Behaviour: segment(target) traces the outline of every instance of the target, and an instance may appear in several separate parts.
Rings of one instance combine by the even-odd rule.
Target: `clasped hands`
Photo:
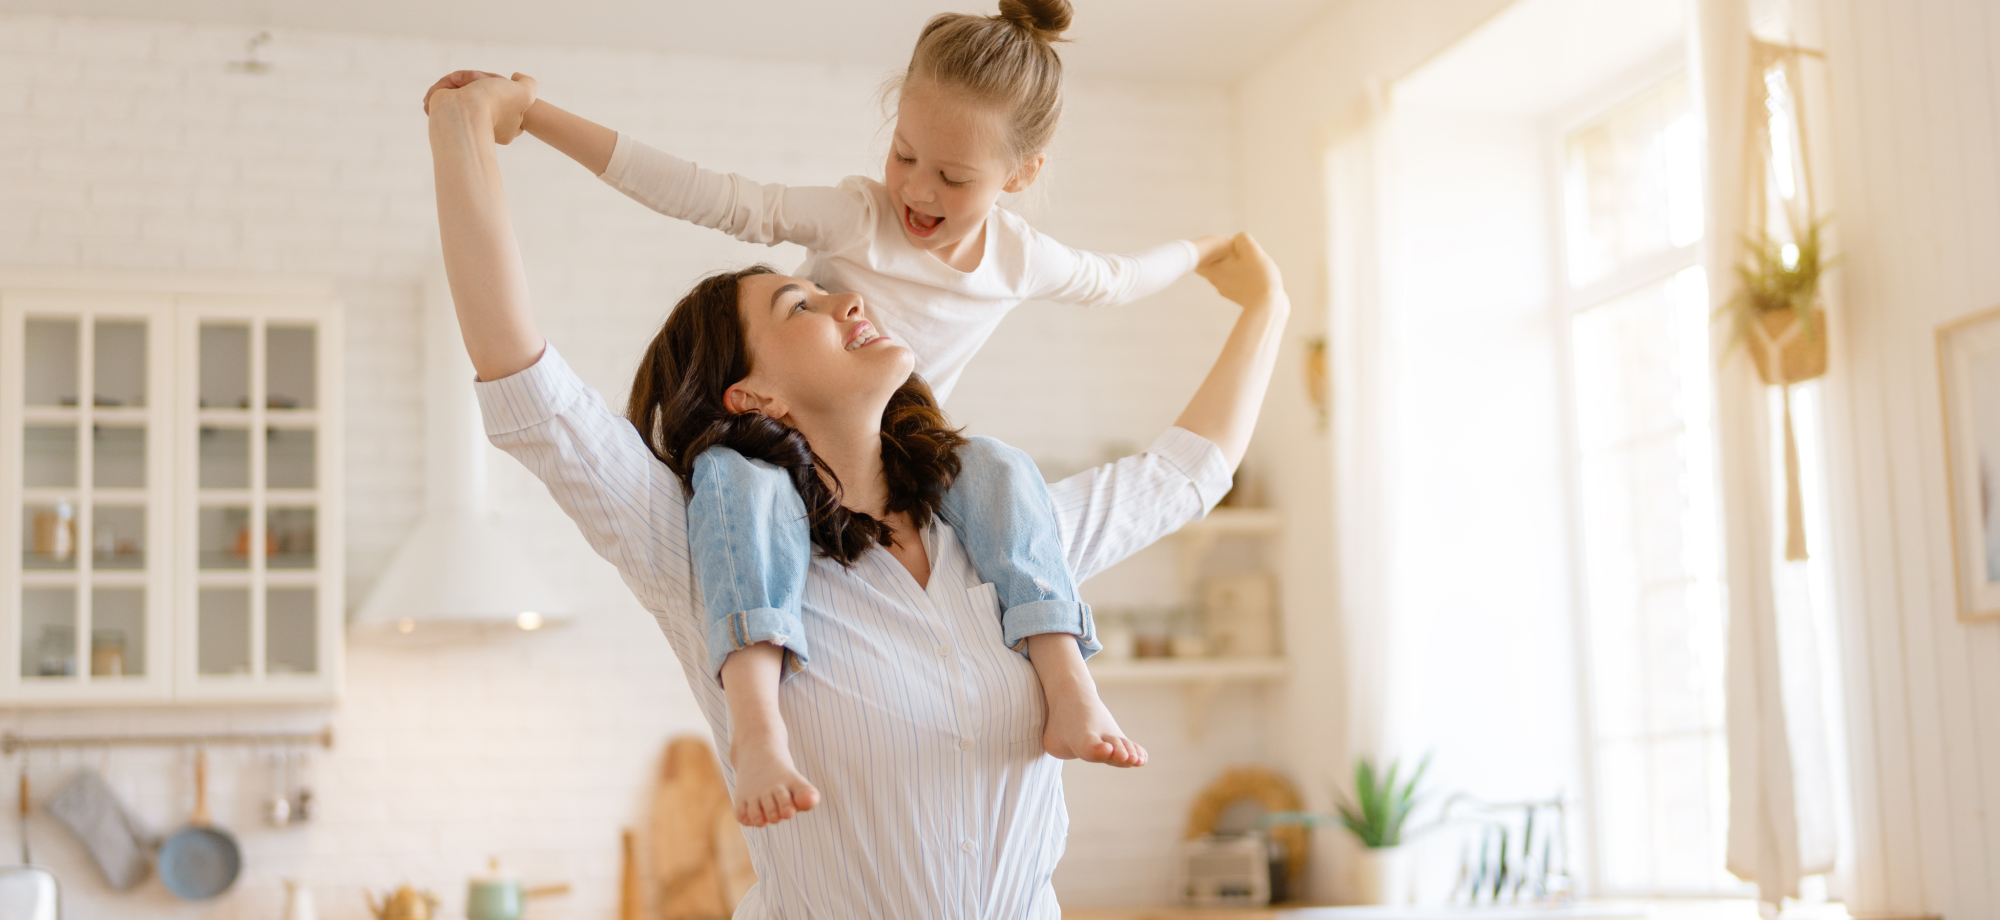
[[[535,78],[515,72],[510,79],[494,73],[474,70],[460,70],[447,74],[426,90],[423,100],[424,113],[435,119],[448,110],[462,107],[467,114],[480,113],[490,120],[495,144],[507,145],[521,133],[528,109],[535,101],[537,86]]]

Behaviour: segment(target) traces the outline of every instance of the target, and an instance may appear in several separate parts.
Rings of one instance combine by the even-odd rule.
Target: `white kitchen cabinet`
[[[17,706],[160,702],[316,702],[337,694],[342,660],[341,311],[326,282],[311,279],[0,271],[0,496],[0,632],[0,702]]]

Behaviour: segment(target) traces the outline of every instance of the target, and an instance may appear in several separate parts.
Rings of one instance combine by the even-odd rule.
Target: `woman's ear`
[[[1006,193],[1013,194],[1021,192],[1033,185],[1046,162],[1046,154],[1038,154],[1019,167],[1002,188]]]
[[[774,419],[780,419],[788,415],[789,410],[782,399],[761,395],[745,387],[742,382],[730,386],[725,392],[723,400],[725,410],[733,414],[755,413]]]

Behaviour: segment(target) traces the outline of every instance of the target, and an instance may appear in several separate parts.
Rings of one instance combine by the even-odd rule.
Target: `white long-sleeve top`
[[[937,520],[922,535],[933,573],[924,587],[886,550],[874,548],[849,569],[815,554],[808,572],[801,614],[816,663],[780,685],[779,702],[798,769],[823,793],[819,807],[775,826],[744,830],[758,881],[735,913],[737,920],[776,918],[948,918],[952,920],[1059,920],[1050,877],[1064,850],[1068,821],[1060,782],[1061,764],[1041,750],[1046,706],[1032,665],[1004,645],[994,587],[981,581],[951,529]],[[550,346],[535,365],[513,376],[476,384],[488,437],[540,478],[597,552],[612,563],[667,637],[721,750],[729,750],[730,728],[725,697],[707,660],[702,608],[689,555],[685,494],[678,478],[650,453],[632,424],[611,412]],[[1068,563],[1083,580],[1205,514],[1230,486],[1230,470],[1214,443],[1175,427],[1140,454],[1072,476],[1049,487]]]
[[[879,326],[913,350],[917,368],[941,402],[950,394],[963,370],[1008,311],[1027,299],[1088,306],[1116,305],[1156,292],[1195,268],[1198,257],[1194,243],[1179,239],[1130,255],[1108,255],[1071,248],[1037,231],[1018,215],[996,206],[986,220],[984,255],[975,271],[961,272],[908,242],[883,183],[854,175],[831,187],[796,187],[756,183],[740,175],[716,173],[620,134],[602,180],[653,210],[760,244],[796,243],[810,250],[807,260],[796,272],[833,292],[860,293]]]

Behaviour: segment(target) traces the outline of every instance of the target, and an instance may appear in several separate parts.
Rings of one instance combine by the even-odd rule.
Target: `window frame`
[[[1703,234],[1687,244],[1650,253],[1578,288],[1571,283],[1566,173],[1566,138],[1573,133],[1675,76],[1694,72],[1685,43],[1677,43],[1579,98],[1544,121],[1547,209],[1551,237],[1550,258],[1551,321],[1559,355],[1558,390],[1560,394],[1569,545],[1571,608],[1577,705],[1579,771],[1584,783],[1581,817],[1584,858],[1579,861],[1586,895],[1596,897],[1673,897],[1699,893],[1683,892],[1608,890],[1605,880],[1598,739],[1590,655],[1593,647],[1583,485],[1583,449],[1579,428],[1573,320],[1582,313],[1652,285],[1667,281],[1689,268],[1703,267],[1702,247],[1710,228],[1704,213]],[[1723,898],[1741,893],[1718,890],[1711,895]]]

